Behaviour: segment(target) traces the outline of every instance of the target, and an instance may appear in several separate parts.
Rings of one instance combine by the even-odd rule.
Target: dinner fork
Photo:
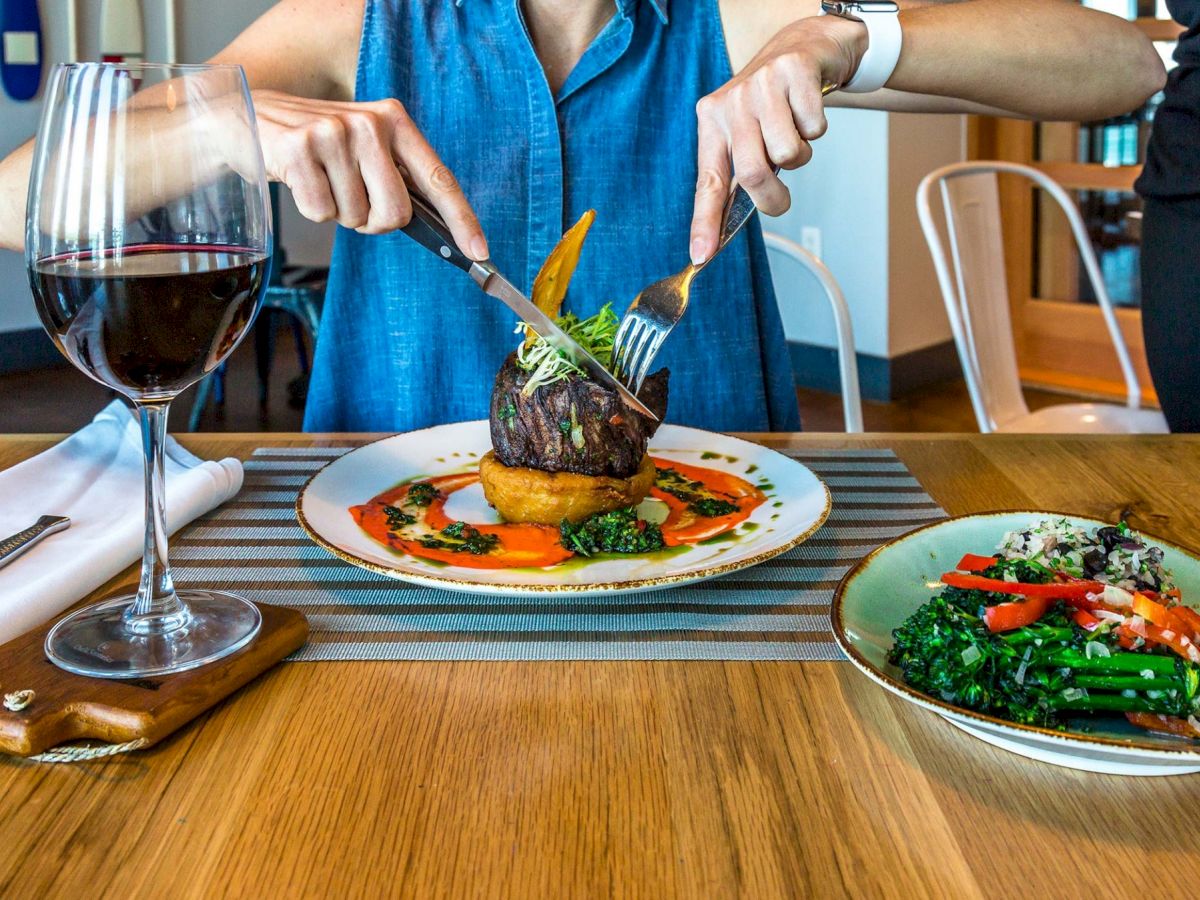
[[[722,226],[717,247],[704,262],[689,265],[679,272],[649,285],[640,292],[625,313],[614,341],[612,357],[614,374],[636,395],[665,339],[681,318],[688,306],[690,286],[695,277],[729,242],[739,232],[756,208],[753,199],[739,184],[730,194],[722,219]]]

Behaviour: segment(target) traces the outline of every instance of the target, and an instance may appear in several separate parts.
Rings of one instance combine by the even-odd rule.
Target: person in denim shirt
[[[724,199],[735,174],[764,213],[777,216],[788,207],[788,192],[771,167],[793,169],[807,162],[826,127],[825,104],[895,110],[970,112],[1088,121],[1134,108],[1162,85],[1163,69],[1149,42],[1130,23],[1062,1],[900,2],[901,52],[885,88],[866,94],[821,94],[822,85],[849,83],[870,45],[863,22],[819,14],[819,0],[288,0],[270,10],[213,60],[244,65],[253,93],[268,174],[290,187],[301,214],[339,223],[304,426],[314,431],[394,431],[486,416],[491,380],[513,343],[514,316],[463,276],[396,231],[410,216],[402,171],[435,203],[468,256],[488,259],[525,291],[563,231],[589,207],[599,211],[567,301],[583,317],[609,301],[620,313],[641,287],[713,252]],[[800,425],[790,363],[758,224],[753,220],[693,285],[690,308],[657,359],[673,371],[669,420],[715,430],[793,430]],[[0,197],[21,210],[29,160],[19,152],[0,171]],[[20,245],[19,216],[8,242]]]

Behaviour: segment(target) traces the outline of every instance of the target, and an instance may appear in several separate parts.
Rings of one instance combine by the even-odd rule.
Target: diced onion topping
[[[1104,644],[1094,641],[1089,641],[1085,646],[1085,654],[1088,659],[1097,658],[1106,658],[1111,656],[1109,648]]]
[[[1027,669],[1032,653],[1033,647],[1028,646],[1015,674],[1014,679],[1019,685],[1023,685]]]
[[[961,651],[961,657],[964,665],[969,666],[981,658],[982,654],[978,647],[972,645]]]
[[[1101,599],[1107,604],[1118,607],[1132,607],[1133,597],[1131,593],[1119,587],[1106,584]]]

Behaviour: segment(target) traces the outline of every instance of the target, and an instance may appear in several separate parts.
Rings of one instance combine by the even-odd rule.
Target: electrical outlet
[[[800,240],[801,246],[819,259],[822,257],[822,233],[820,228],[815,226],[803,226],[801,229]]]

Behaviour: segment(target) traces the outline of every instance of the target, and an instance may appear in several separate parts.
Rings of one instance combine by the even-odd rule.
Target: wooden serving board
[[[68,741],[91,739],[113,744],[145,739],[145,746],[153,745],[305,644],[309,626],[303,615],[293,609],[257,603],[262,615],[262,627],[257,637],[244,648],[214,663],[173,675],[140,679],[107,679],[79,676],[58,668],[46,658],[42,647],[53,621],[0,646],[0,695],[31,688],[35,693],[33,701],[19,713],[0,708],[0,751],[17,756],[33,756]]]

